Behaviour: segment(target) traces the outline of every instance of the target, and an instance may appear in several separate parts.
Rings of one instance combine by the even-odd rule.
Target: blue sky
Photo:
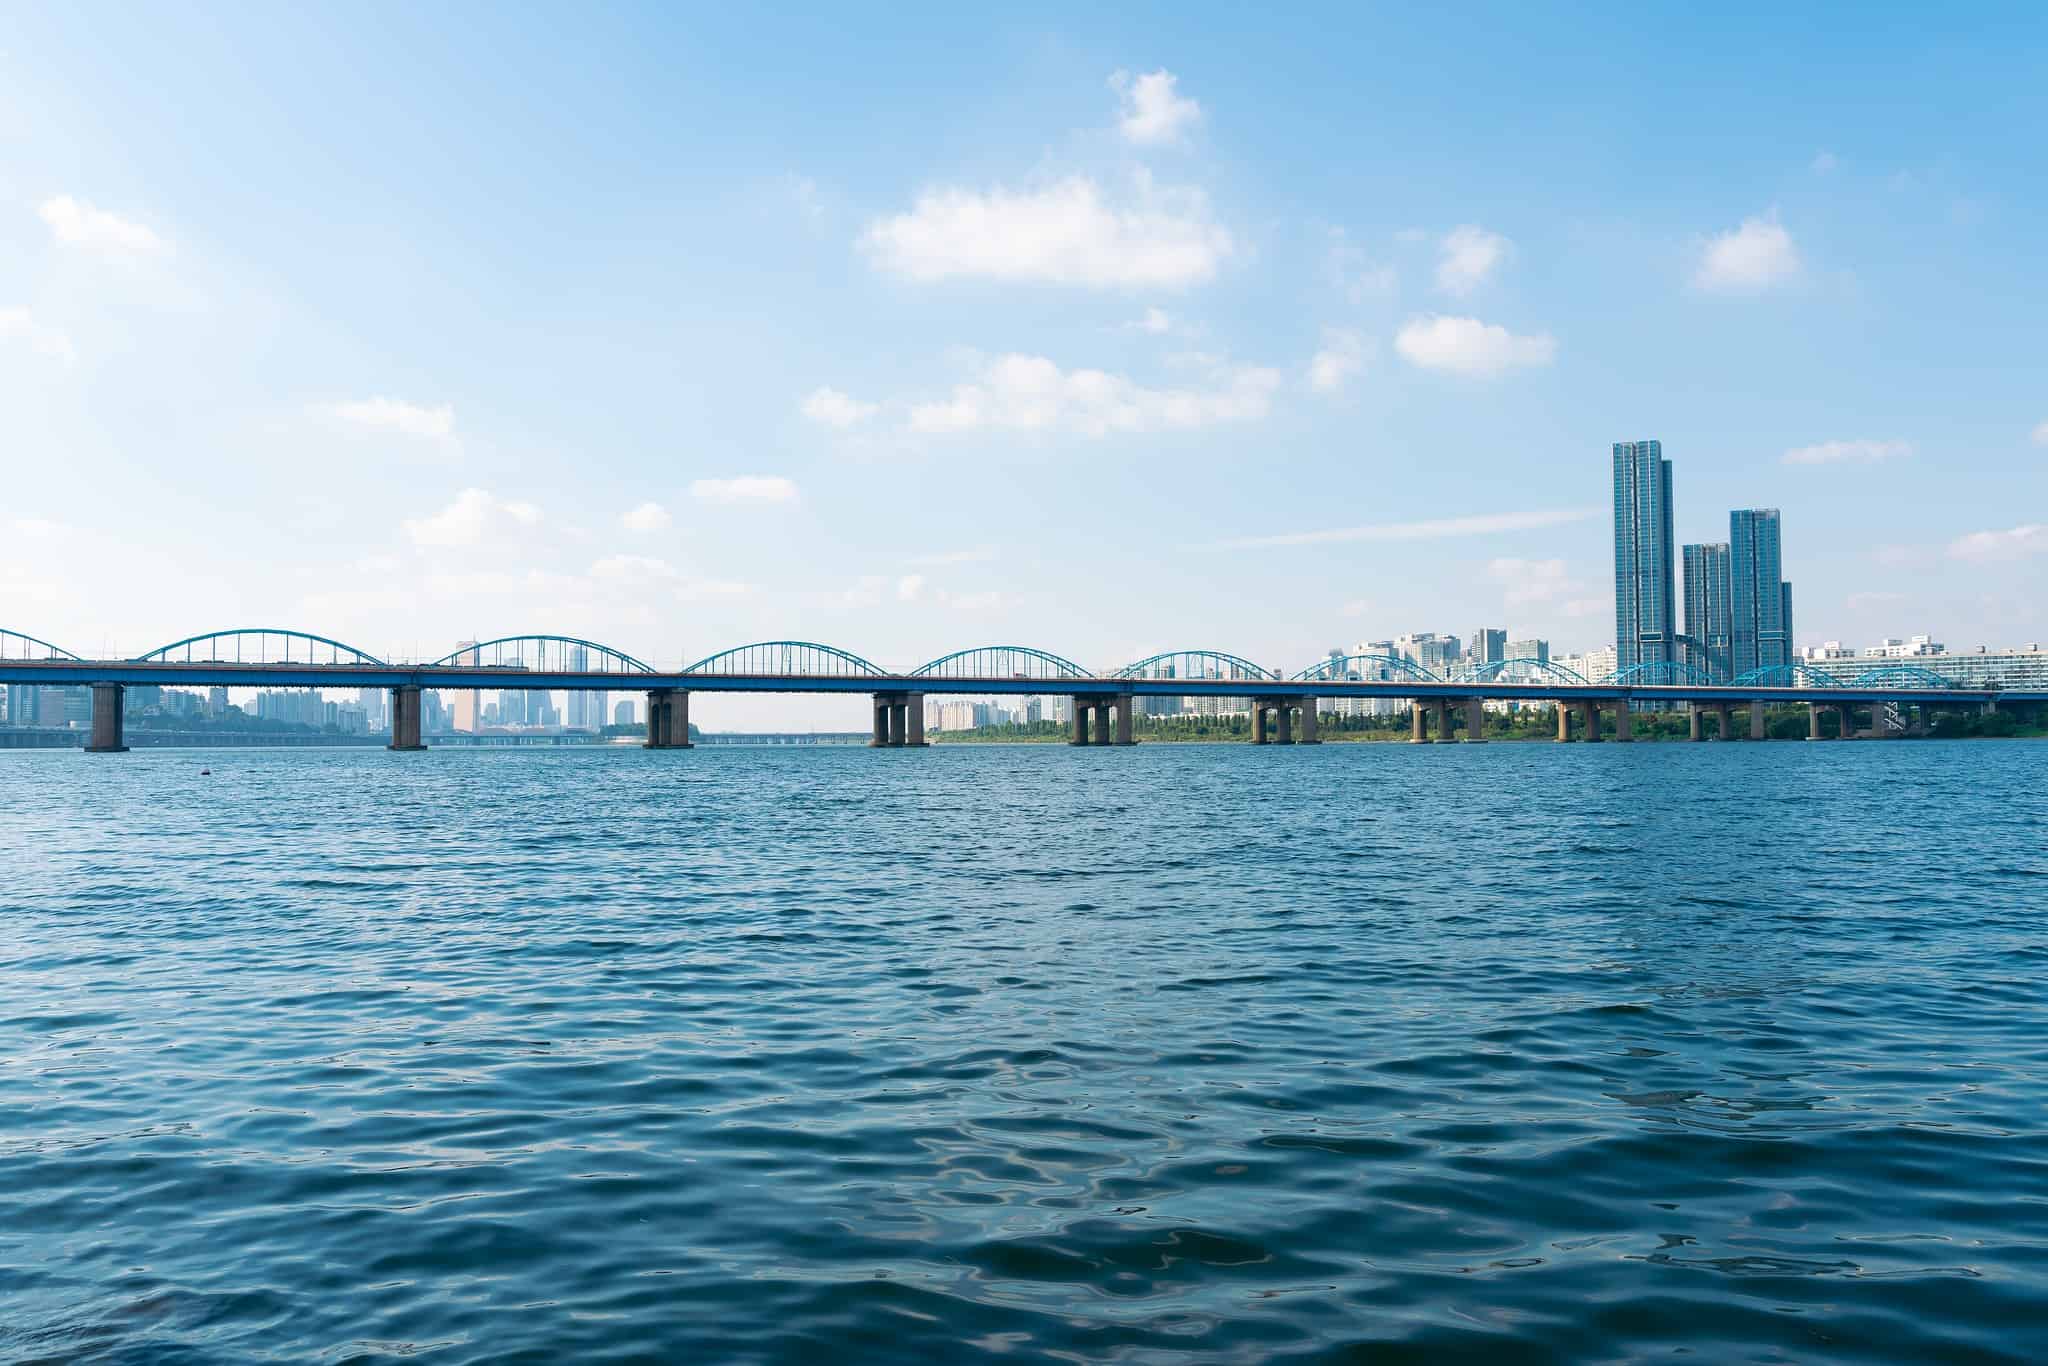
[[[1801,644],[1930,631],[1954,648],[2041,639],[2048,491],[2042,69],[2048,10],[1877,7],[1800,17],[1761,7],[1468,10],[1455,20],[1347,5],[1277,20],[1237,8],[1039,7],[1009,20],[944,8],[760,13],[656,7],[515,15],[495,5],[297,9],[4,5],[0,21],[0,623],[95,654],[242,623],[305,627],[390,655],[432,657],[464,637],[546,629],[594,637],[666,665],[756,638],[817,638],[906,667],[961,645],[1016,641],[1108,667],[1163,649],[1210,645],[1296,668],[1334,644],[1498,623],[1575,650],[1612,642],[1608,444],[1657,436],[1674,462],[1681,539],[1725,539],[1730,506],[1781,507]],[[704,703],[702,720],[836,720],[786,701]]]

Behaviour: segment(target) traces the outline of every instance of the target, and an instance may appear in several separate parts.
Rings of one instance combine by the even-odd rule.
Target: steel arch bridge
[[[649,665],[612,647],[579,638],[547,634],[505,637],[465,645],[428,667],[450,666],[510,669],[527,668],[543,671],[643,674],[656,672]]]
[[[314,634],[282,628],[233,628],[188,637],[135,657],[132,662],[279,663],[386,666],[387,662],[343,642]],[[223,642],[233,642],[233,654],[226,653]]]
[[[1706,671],[1690,663],[1673,661],[1644,661],[1611,673],[1599,681],[1604,684],[1625,686],[1640,685],[1688,685],[1711,686],[1716,682]]]
[[[1544,683],[1551,681],[1590,687],[1591,682],[1571,668],[1545,660],[1528,657],[1517,657],[1491,662],[1474,669],[1470,682]]]
[[[1730,686],[1794,687],[1811,686],[1835,688],[1844,686],[1843,681],[1831,673],[1802,664],[1761,666],[1738,675],[1731,680]]]
[[[1223,652],[1210,650],[1183,650],[1160,653],[1124,666],[1107,677],[1114,678],[1178,679],[1244,681],[1277,681],[1278,675],[1240,657]],[[1196,661],[1194,669],[1186,667]]]
[[[1328,658],[1292,676],[1295,681],[1396,681],[1387,670],[1398,671],[1399,678],[1422,682],[1442,683],[1448,680],[1417,663],[1397,657],[1377,654],[1355,654]],[[1369,664],[1379,671],[1377,676],[1350,668],[1355,664]]]
[[[13,659],[24,660],[47,659],[79,660],[81,657],[68,650],[27,634],[0,627],[0,659]]]
[[[1843,681],[1846,686],[1857,688],[1896,687],[1962,689],[1964,684],[1919,665],[1893,664],[1865,670]]]
[[[778,675],[802,677],[886,677],[888,672],[861,657],[834,647],[803,641],[770,641],[733,647],[702,659],[682,670],[683,674],[732,675]]]
[[[996,645],[969,648],[944,655],[913,670],[910,677],[957,678],[1016,678],[1052,681],[1092,677],[1088,670],[1062,656],[1030,647]]]

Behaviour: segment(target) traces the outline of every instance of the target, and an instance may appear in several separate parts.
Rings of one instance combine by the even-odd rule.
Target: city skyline
[[[158,15],[22,10],[0,67],[0,372],[11,501],[0,527],[0,622],[89,654],[134,654],[191,631],[262,620],[306,626],[390,656],[433,657],[488,630],[578,630],[665,665],[770,635],[826,640],[912,664],[959,640],[1018,638],[1106,665],[1170,644],[1226,644],[1266,663],[1312,659],[1331,644],[1490,621],[1577,653],[1603,647],[1615,615],[1601,450],[1633,433],[1655,432],[1680,469],[1672,545],[1722,542],[1729,508],[1775,507],[1796,533],[1797,645],[1914,634],[2001,647],[2041,636],[2048,413],[2030,350],[2043,299],[2030,163],[2002,130],[2040,120],[2015,29],[2040,36],[2040,16],[1966,17],[1938,54],[1878,24],[1846,40],[1829,25],[1664,16],[1636,35],[1499,9],[1454,47],[1415,16],[1324,15],[1313,42],[1219,15],[1194,28],[1053,8],[990,37],[966,17],[880,17],[848,46],[813,43],[820,19],[617,12],[589,25],[571,62],[546,21],[505,19],[495,64],[476,69],[459,16],[404,12],[362,32],[251,9],[213,33]],[[1936,127],[1869,93],[1909,80],[1923,93],[2003,91]],[[709,721],[774,727],[838,714],[718,699]],[[1667,77],[1656,98],[1609,78],[1647,62]]]

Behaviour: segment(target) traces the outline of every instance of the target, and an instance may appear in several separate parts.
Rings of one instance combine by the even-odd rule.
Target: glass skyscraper
[[[1731,677],[1731,636],[1732,614],[1730,566],[1730,546],[1726,543],[1688,544],[1682,547],[1684,622],[1688,641],[1686,661],[1702,671],[1714,682],[1727,682]]]
[[[1786,613],[1791,597],[1782,575],[1780,515],[1777,509],[1737,509],[1730,513],[1731,647],[1731,671],[1737,676],[1756,669],[1781,667],[1790,663],[1790,641]]]
[[[1613,444],[1617,671],[1648,663],[1672,663],[1675,659],[1674,553],[1670,462],[1662,457],[1660,441],[1648,440]]]

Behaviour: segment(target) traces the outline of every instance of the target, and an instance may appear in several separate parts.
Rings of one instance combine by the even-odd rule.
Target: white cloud
[[[430,517],[404,521],[404,529],[415,545],[423,547],[464,547],[478,545],[493,531],[508,523],[529,527],[540,520],[540,510],[532,503],[502,500],[487,490],[469,488],[460,491],[447,507]]]
[[[319,410],[327,415],[356,425],[424,438],[448,439],[454,436],[455,412],[450,405],[426,406],[402,400],[378,396],[367,399],[339,402],[322,406]]]
[[[1811,163],[1811,170],[1816,174],[1827,175],[1839,167],[1839,159],[1830,151],[1824,149],[1817,152]]]
[[[1537,560],[1512,557],[1500,557],[1489,561],[1488,574],[1504,587],[1504,605],[1511,609],[1549,602],[1583,591],[1584,585],[1569,578],[1565,563],[1560,557]]]
[[[621,523],[627,530],[637,533],[652,533],[668,529],[673,519],[663,506],[652,501],[646,501],[622,515]]]
[[[603,558],[593,563],[587,573],[588,580],[608,587],[665,588],[686,601],[710,597],[742,595],[752,590],[744,583],[691,577],[662,559],[638,555],[620,554]]]
[[[2003,530],[1989,530],[1972,533],[1959,538],[1949,545],[1949,554],[1956,558],[1979,560],[2008,560],[2048,552],[2048,524],[2027,524]]]
[[[1349,329],[1325,328],[1323,335],[1323,345],[1313,358],[1309,367],[1309,383],[1316,392],[1331,393],[1341,390],[1352,377],[1363,370],[1366,362],[1366,342],[1360,334]]]
[[[2037,445],[2048,446],[2048,420],[2044,420],[2035,427],[2031,434],[2031,441]]]
[[[59,330],[38,324],[28,308],[0,308],[0,341],[21,341],[34,353],[69,364],[76,360],[76,353],[68,336]]]
[[[924,575],[912,573],[899,578],[896,585],[896,597],[902,601],[913,601],[918,598],[926,582]]]
[[[931,567],[991,561],[997,557],[994,547],[984,546],[964,550],[930,553],[910,557],[905,563],[921,567]]]
[[[1184,430],[1265,416],[1281,378],[1276,370],[1260,367],[1230,367],[1204,359],[1206,385],[1199,388],[1153,388],[1121,375],[1090,369],[1065,371],[1045,357],[1010,354],[991,360],[974,380],[957,386],[947,399],[912,406],[909,426],[920,433],[947,434],[987,429],[1031,431],[1059,429],[1097,438],[1113,432]]]
[[[1234,248],[1230,233],[1210,220],[1206,197],[1198,189],[1162,190],[1141,174],[1131,203],[1112,205],[1092,179],[1076,176],[1034,191],[935,189],[921,193],[910,212],[875,221],[860,241],[876,267],[923,283],[958,277],[1045,282],[1103,288],[1136,287],[1177,289],[1209,280]]]
[[[1330,278],[1354,304],[1370,298],[1392,294],[1398,287],[1398,272],[1392,264],[1375,261],[1366,250],[1352,243],[1343,228],[1330,228],[1325,268]]]
[[[163,240],[147,226],[94,207],[69,195],[57,195],[43,201],[37,210],[55,238],[61,245],[83,248],[116,258],[135,258],[160,253],[165,247]]]
[[[1436,272],[1437,287],[1444,292],[1461,297],[1470,293],[1486,281],[1511,253],[1512,245],[1507,238],[1474,225],[1462,225],[1446,235],[1440,245],[1440,259]]]
[[[1124,139],[1136,145],[1151,146],[1175,143],[1203,117],[1199,102],[1176,93],[1177,79],[1173,73],[1162,69],[1134,77],[1120,70],[1110,77],[1109,85],[1120,94],[1119,129]]]
[[[843,430],[851,428],[871,418],[878,410],[878,405],[857,400],[844,393],[829,387],[818,387],[803,399],[801,406],[802,415],[815,422]]]
[[[1473,318],[1434,315],[1413,319],[1400,329],[1395,341],[1397,351],[1414,366],[1468,376],[1491,377],[1515,368],[1548,365],[1554,358],[1557,342],[1547,333],[1523,336]]]
[[[755,502],[785,502],[794,500],[799,494],[795,482],[785,477],[755,475],[726,478],[711,478],[694,480],[690,488],[691,495],[700,500],[722,503]]]
[[[1478,515],[1244,537],[1213,543],[1209,549],[1245,549],[1361,541],[1416,541],[1544,528],[1593,519],[1601,510],[1597,508],[1574,508]]]
[[[1714,236],[1706,245],[1693,282],[1700,289],[1728,292],[1757,292],[1797,277],[1802,265],[1791,236],[1773,212],[1767,217],[1749,217],[1737,229]]]
[[[1872,463],[1909,456],[1914,452],[1911,443],[1901,440],[1835,440],[1787,450],[1782,457],[1783,464],[1810,465],[1840,463]]]
[[[1127,329],[1141,332],[1152,335],[1166,335],[1174,329],[1174,320],[1168,312],[1157,307],[1149,307],[1141,318],[1125,325]]]

